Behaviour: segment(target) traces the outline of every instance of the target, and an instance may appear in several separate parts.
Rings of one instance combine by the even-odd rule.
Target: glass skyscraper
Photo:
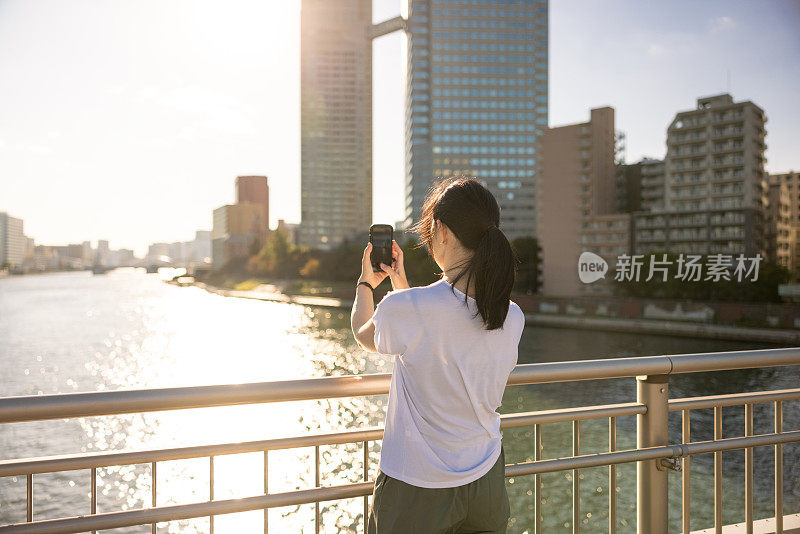
[[[419,220],[425,195],[437,177],[465,176],[478,178],[494,193],[501,207],[501,227],[510,238],[536,235],[536,139],[548,122],[548,0],[407,0],[408,32],[409,39],[406,102],[406,226]]]
[[[372,219],[372,43],[368,32],[372,24],[372,0],[302,0],[301,11],[301,222],[299,241],[302,245],[322,249],[333,248],[347,238],[368,232]]]

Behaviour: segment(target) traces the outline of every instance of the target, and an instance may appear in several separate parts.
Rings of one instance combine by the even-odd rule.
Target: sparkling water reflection
[[[349,311],[226,298],[195,288],[181,288],[162,283],[158,276],[123,268],[101,277],[82,272],[0,279],[0,384],[4,396],[108,389],[237,383],[359,373],[390,372],[392,363],[388,358],[360,351],[349,332]],[[382,424],[386,397],[379,397],[243,406],[2,425],[0,429],[0,458],[13,458],[85,451],[150,448],[252,440]],[[535,328],[525,329],[519,363],[655,354],[761,348],[765,345]],[[636,396],[633,379],[557,385],[509,387],[501,411],[523,411],[611,402],[628,402]],[[768,369],[703,375],[689,375],[672,379],[671,397],[796,386],[797,369]],[[34,507],[37,519],[89,513],[89,471],[36,475]],[[149,464],[98,469],[98,508],[101,512],[150,506],[151,476]],[[195,502],[209,499],[209,459],[195,459],[158,463],[158,505]],[[215,457],[214,498],[237,498],[263,492],[263,453]],[[314,486],[314,448],[270,452],[269,487],[275,492]],[[587,532],[606,531],[608,487],[606,468],[581,471],[582,524]],[[545,474],[543,502],[546,532],[570,529],[571,473]],[[322,483],[326,485],[360,481],[363,470],[361,445],[321,447]],[[339,503],[322,503],[323,532],[360,532],[363,500],[353,499]],[[507,480],[513,516],[509,532],[525,532],[532,523],[532,477]],[[0,524],[25,520],[25,479],[0,478]],[[314,505],[270,510],[270,526],[274,532],[313,532]],[[699,457],[692,467],[696,528],[708,527],[710,458]],[[620,466],[618,483],[620,532],[635,531],[634,466]],[[726,520],[741,520],[741,453],[726,453]],[[215,517],[215,532],[259,532],[262,526],[262,511]],[[571,443],[569,424],[544,426],[544,456],[553,457],[569,454]],[[523,461],[532,456],[530,427],[504,432],[507,462]],[[795,446],[786,446],[786,512],[800,508],[800,488]],[[757,450],[759,516],[769,514],[771,451]],[[581,423],[581,452],[598,452],[607,446],[607,420]],[[208,532],[209,519],[159,524],[161,532]],[[737,407],[725,410],[725,435],[739,435],[744,421]],[[693,434],[698,440],[711,434],[710,414],[699,411],[693,417]],[[619,419],[618,447],[633,446],[633,418]],[[800,427],[796,403],[786,403],[786,430]],[[771,415],[757,406],[757,431],[767,431]],[[372,478],[379,458],[379,444],[372,444],[370,455]],[[149,532],[147,526],[120,530],[121,532]],[[671,490],[678,496],[680,479],[672,479]],[[680,428],[677,418],[670,434],[677,439]],[[672,508],[671,517],[677,522],[680,508]]]

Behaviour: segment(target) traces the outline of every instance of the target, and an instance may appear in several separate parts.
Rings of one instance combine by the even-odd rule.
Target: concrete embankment
[[[526,325],[537,326],[590,329],[606,331],[651,334],[755,342],[776,343],[790,345],[800,345],[800,330],[758,328],[690,322],[641,319],[628,319],[593,317],[581,317],[532,313],[526,313]]]
[[[225,289],[205,284],[197,281],[194,285],[212,293],[224,296],[268,301],[289,303],[314,306],[341,308],[350,308],[353,304],[352,300],[328,297],[297,295],[293,296],[271,291],[247,290],[237,290]]]
[[[558,314],[526,313],[526,324],[530,326],[589,329],[614,332],[636,333],[739,341],[773,343],[789,345],[800,345],[800,330],[757,328],[694,322],[642,319],[631,319],[600,317],[572,316]],[[224,296],[324,307],[343,308],[351,308],[353,304],[352,299],[315,296],[287,295],[279,292],[252,290],[248,291],[224,289],[198,282],[194,285],[210,292]]]

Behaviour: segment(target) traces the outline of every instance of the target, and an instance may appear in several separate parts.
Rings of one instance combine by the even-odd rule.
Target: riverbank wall
[[[525,313],[526,325],[563,328],[596,330],[610,332],[636,333],[724,340],[770,343],[791,346],[800,345],[800,330],[748,327],[699,323],[682,321],[608,318],[602,317],[582,317],[533,313]]]
[[[512,299],[519,304],[525,314],[527,325],[549,327],[674,336],[770,343],[786,345],[800,345],[800,329],[789,329],[770,327],[756,327],[708,322],[708,307],[701,303],[673,303],[673,307],[654,308],[648,307],[646,301],[628,302],[635,299],[620,299],[615,309],[602,299],[595,299],[593,308],[578,299],[557,299],[525,295],[513,295]],[[352,308],[353,299],[328,296],[288,295],[270,290],[240,290],[224,289],[198,282],[194,285],[212,293],[224,296],[314,306],[340,308]],[[649,318],[642,315],[663,313],[667,318]],[[375,296],[378,300],[383,297],[383,292]],[[613,311],[623,316],[610,316]]]
[[[737,302],[733,301],[701,301],[635,298],[606,296],[567,297],[550,297],[538,295],[513,295],[512,298],[527,312],[548,315],[556,315],[656,320],[663,321],[683,321],[735,326],[762,328],[800,329],[800,303]]]

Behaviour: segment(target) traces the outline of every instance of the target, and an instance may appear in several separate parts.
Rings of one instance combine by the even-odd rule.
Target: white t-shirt
[[[468,305],[464,303],[464,293],[453,287],[445,278],[429,285],[389,292],[378,305],[372,319],[375,326],[375,345],[379,353],[396,355],[391,381],[386,420],[379,467],[387,475],[415,486],[433,488],[461,486],[479,478],[493,466],[501,452],[500,417],[497,413],[509,375],[517,363],[518,347],[525,320],[522,310],[512,300],[503,328],[486,331],[480,316],[471,317],[476,310],[475,299],[468,297]]]

